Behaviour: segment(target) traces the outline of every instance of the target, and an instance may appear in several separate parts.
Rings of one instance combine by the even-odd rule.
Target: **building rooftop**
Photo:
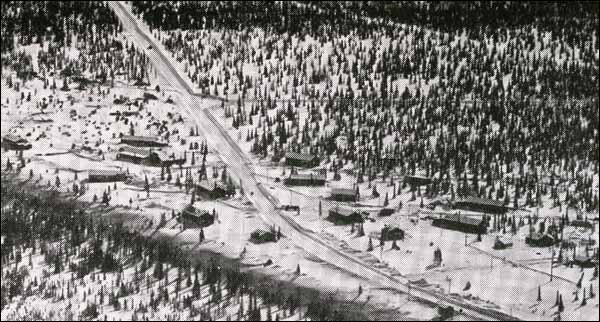
[[[150,156],[151,152],[150,150],[142,148],[127,146],[125,146],[121,148],[119,153],[132,156],[135,157],[142,158],[146,158]]]
[[[315,156],[310,154],[299,153],[295,152],[287,152],[285,155],[286,159],[294,159],[304,161],[308,161],[306,162],[313,161],[315,158]]]
[[[349,216],[360,213],[354,209],[350,207],[344,206],[336,206],[331,208],[330,207],[329,212],[337,213],[335,214],[339,215],[344,216],[346,217]]]
[[[462,215],[458,213],[453,213],[455,214],[450,214],[443,217],[440,219],[445,219],[443,220],[458,222],[471,225],[479,225],[483,222],[483,218],[475,218]]]
[[[211,191],[216,188],[215,187],[215,186],[224,190],[227,190],[227,185],[225,185],[221,180],[217,180],[209,179],[207,180],[203,180],[198,183],[199,184],[197,185],[206,190]]]
[[[331,194],[334,195],[342,195],[355,196],[356,192],[354,189],[348,188],[332,188],[331,190]]]
[[[163,143],[159,137],[151,136],[136,136],[126,135],[121,138],[122,143],[124,141],[137,141],[142,142],[159,143]]]
[[[316,174],[308,173],[310,174],[293,174],[289,176],[289,179],[296,180],[326,180],[326,175]]]
[[[466,198],[459,200],[456,201],[457,204],[464,203],[475,204],[484,206],[505,207],[503,201],[499,200],[490,199],[484,198],[470,197],[466,197]]]
[[[27,143],[27,141],[26,139],[16,135],[11,134],[7,134],[4,138],[6,140],[15,143]]]
[[[124,175],[125,173],[123,171],[110,169],[103,169],[97,170],[93,169],[95,170],[89,170],[88,172],[88,176],[107,176]]]

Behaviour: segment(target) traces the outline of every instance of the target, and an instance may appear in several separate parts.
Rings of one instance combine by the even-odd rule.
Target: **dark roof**
[[[503,202],[504,201],[491,199],[484,198],[470,197],[466,197],[466,198],[459,200],[455,202],[457,204],[464,203],[480,205],[485,206],[501,207],[504,208],[505,206]]]
[[[183,215],[184,215],[196,217],[212,216],[212,214],[206,210],[194,208],[192,209],[186,208],[185,210],[184,208]]]
[[[356,195],[356,191],[354,189],[346,188],[332,188],[331,190],[331,194],[334,195],[343,195],[354,196]]]
[[[479,225],[483,222],[483,218],[478,218],[468,217],[464,215],[462,215],[458,213],[453,213],[455,214],[450,214],[440,218],[444,220],[458,222],[471,225]]]
[[[88,176],[117,176],[126,174],[122,171],[118,170],[89,170],[88,172]]]
[[[510,237],[502,236],[497,236],[495,241],[496,243],[500,243],[506,245],[512,245],[513,243],[512,239],[508,238]]]
[[[572,220],[571,223],[572,226],[585,227],[590,227],[594,225],[590,222],[584,220],[578,219],[576,220]]]
[[[528,237],[532,240],[538,240],[545,239],[549,238],[554,241],[554,237],[551,236],[547,234],[541,234],[536,232],[534,233],[533,233]]]
[[[287,152],[285,155],[286,159],[294,159],[309,162],[315,160],[315,156],[308,154],[299,153],[295,152]]]
[[[296,180],[326,180],[326,176],[324,175],[319,174],[315,174],[309,173],[311,174],[293,174],[289,176],[289,179]]]

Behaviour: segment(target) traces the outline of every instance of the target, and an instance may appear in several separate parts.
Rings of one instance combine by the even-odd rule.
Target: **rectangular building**
[[[395,209],[391,208],[383,208],[379,211],[378,215],[381,216],[390,216],[395,213]]]
[[[329,209],[329,215],[327,219],[337,224],[343,224],[360,223],[365,222],[361,212],[355,210],[349,207],[341,206],[337,206]]]
[[[453,207],[456,209],[460,209],[493,214],[502,214],[506,213],[510,208],[504,205],[503,201],[499,200],[490,199],[484,198],[468,197],[461,200],[454,201]]]
[[[555,244],[556,240],[551,236],[547,234],[533,233],[529,235],[531,236],[527,236],[525,240],[526,244],[527,244],[532,247],[549,247]]]
[[[188,206],[182,213],[181,218],[184,229],[196,228],[200,228],[207,227],[213,224],[215,220],[215,216],[204,210],[195,209],[194,207]]]
[[[294,152],[287,152],[285,155],[286,161],[286,165],[290,166],[303,167],[313,167],[318,166],[320,162],[319,158],[313,155],[309,154],[300,153]]]
[[[513,242],[511,239],[504,236],[497,236],[495,242],[493,246],[493,249],[500,250],[510,248],[513,246]]]
[[[207,199],[213,199],[224,198],[232,196],[235,194],[235,189],[232,189],[222,182],[218,180],[201,180],[196,186],[196,193],[201,197]]]
[[[257,229],[251,233],[251,240],[255,243],[259,243],[276,242],[277,240],[277,234],[274,230],[268,231],[260,229]]]
[[[5,136],[4,136],[2,141],[2,145],[5,149],[10,150],[27,150],[31,149],[32,145],[26,139],[16,135],[9,134]]]
[[[404,181],[409,185],[412,187],[427,185],[432,183],[432,179],[428,177],[412,175],[410,175],[404,177]]]
[[[284,180],[285,185],[298,186],[321,186],[325,185],[326,181],[326,176],[322,175],[314,174],[293,174]]]
[[[127,180],[128,176],[125,172],[118,170],[88,170],[88,182],[114,182],[123,181]]]
[[[117,160],[150,166],[160,166],[169,167],[175,165],[180,165],[185,163],[185,158],[177,157],[173,154],[169,155],[162,151],[154,151],[150,149],[141,148],[139,147],[125,146],[120,148],[117,154]]]
[[[337,201],[356,201],[357,199],[357,195],[355,190],[354,189],[346,188],[332,188],[331,190],[331,194],[330,199]]]
[[[403,240],[404,240],[405,235],[405,231],[398,227],[388,226],[390,225],[385,225],[381,232],[381,236],[380,236],[384,241]]]
[[[593,228],[593,224],[590,222],[586,220],[576,219],[578,220],[572,220],[570,223],[571,226],[582,228],[591,229]]]
[[[121,138],[121,144],[127,144],[132,146],[145,147],[163,147],[169,145],[162,141],[159,137],[149,136],[134,136],[126,135]]]
[[[157,153],[150,150],[141,148],[128,146],[123,146],[125,147],[120,148],[116,156],[117,160],[122,161],[129,162],[137,164],[154,165],[160,165],[160,159]]]
[[[476,218],[468,217],[458,213],[454,214],[450,214],[439,218],[433,218],[432,225],[436,227],[453,230],[459,231],[467,233],[477,234],[479,233],[484,234],[488,231],[482,218]]]

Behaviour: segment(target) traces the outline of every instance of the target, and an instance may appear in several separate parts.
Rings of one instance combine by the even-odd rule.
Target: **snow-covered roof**
[[[8,135],[4,136],[4,140],[9,141],[13,143],[27,143],[27,140],[23,138],[20,136],[15,135],[11,134],[6,134]]]
[[[206,190],[211,191],[217,187],[227,191],[227,187],[222,181],[218,180],[213,180],[209,179],[207,180],[203,180],[198,183],[199,184],[197,185]]]
[[[149,136],[134,136],[126,135],[121,138],[121,142],[129,141],[144,142],[158,143],[162,143],[160,138],[159,137]]]
[[[135,157],[142,158],[146,158],[150,156],[151,152],[151,151],[147,149],[128,146],[125,146],[120,149],[120,154],[123,154]]]
[[[360,213],[352,208],[345,206],[337,206],[330,209],[329,212],[332,212],[338,215],[347,217],[355,214],[356,214]]]

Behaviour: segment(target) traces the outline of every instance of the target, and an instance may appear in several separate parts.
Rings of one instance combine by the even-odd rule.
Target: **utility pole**
[[[553,281],[553,261],[555,250],[554,252],[554,247],[552,247],[552,254],[550,264],[551,267],[550,272],[551,272],[550,277],[550,281]]]

